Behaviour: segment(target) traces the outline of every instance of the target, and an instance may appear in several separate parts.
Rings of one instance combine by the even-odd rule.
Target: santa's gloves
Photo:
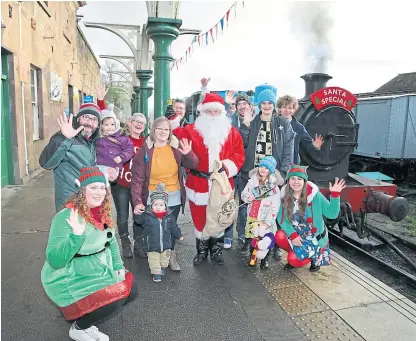
[[[174,120],[177,115],[174,110],[172,105],[168,105],[166,110],[165,113],[165,117],[169,119],[170,120]]]

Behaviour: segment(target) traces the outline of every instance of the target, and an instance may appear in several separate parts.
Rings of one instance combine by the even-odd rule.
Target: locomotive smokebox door
[[[348,175],[349,159],[351,154],[357,145],[358,135],[358,125],[354,115],[351,110],[357,102],[357,98],[353,94],[346,90],[338,87],[325,87],[310,94],[309,99],[311,104],[302,111],[297,113],[298,120],[304,125],[310,136],[314,139],[316,135],[322,135],[324,142],[320,150],[311,149],[305,150],[301,145],[300,152],[302,163],[309,166],[308,173],[311,180],[320,181],[332,181],[335,177],[344,178]]]

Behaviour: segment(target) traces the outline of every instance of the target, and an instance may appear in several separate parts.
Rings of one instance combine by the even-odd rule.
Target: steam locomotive
[[[338,219],[327,222],[328,227],[333,228],[337,223],[341,236],[345,228],[355,231],[360,239],[367,237],[368,233],[364,228],[366,213],[380,213],[387,216],[393,221],[397,222],[405,218],[409,210],[409,204],[405,198],[396,196],[397,185],[384,182],[371,180],[353,173],[348,172],[351,153],[357,145],[359,130],[359,126],[352,111],[358,99],[347,90],[337,87],[326,87],[327,82],[333,77],[322,73],[312,73],[301,76],[305,83],[305,95],[299,102],[299,108],[294,115],[299,122],[303,124],[310,135],[322,134],[325,142],[319,151],[318,150],[309,152],[301,146],[300,153],[302,164],[308,166],[308,175],[310,180],[317,184],[324,195],[329,196],[328,182],[333,181],[336,177],[345,179],[347,187],[341,194],[341,210]]]

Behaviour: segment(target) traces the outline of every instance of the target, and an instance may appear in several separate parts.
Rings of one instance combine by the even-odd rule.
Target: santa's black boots
[[[209,241],[209,248],[211,256],[211,260],[220,265],[224,264],[224,260],[222,254],[222,248],[220,242],[220,240],[216,238],[210,238]]]
[[[208,254],[209,244],[208,246],[209,240],[204,240],[196,239],[196,243],[197,253],[193,260],[193,264],[195,265],[199,265],[201,263],[207,258]]]
[[[269,250],[264,259],[261,260],[260,265],[260,269],[264,270],[269,268],[269,264],[268,259],[270,254],[270,250]]]

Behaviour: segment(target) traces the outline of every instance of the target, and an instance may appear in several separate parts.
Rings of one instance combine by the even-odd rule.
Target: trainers
[[[157,275],[153,275],[153,281],[156,282],[161,282],[162,280],[162,275],[156,274]]]
[[[225,239],[224,242],[224,249],[230,249],[232,246],[232,240],[230,239]]]
[[[109,341],[109,337],[105,334],[99,331],[97,327],[93,326],[89,328],[82,330],[76,328],[76,323],[74,322],[71,327],[69,332],[69,336],[72,340],[79,341]]]

